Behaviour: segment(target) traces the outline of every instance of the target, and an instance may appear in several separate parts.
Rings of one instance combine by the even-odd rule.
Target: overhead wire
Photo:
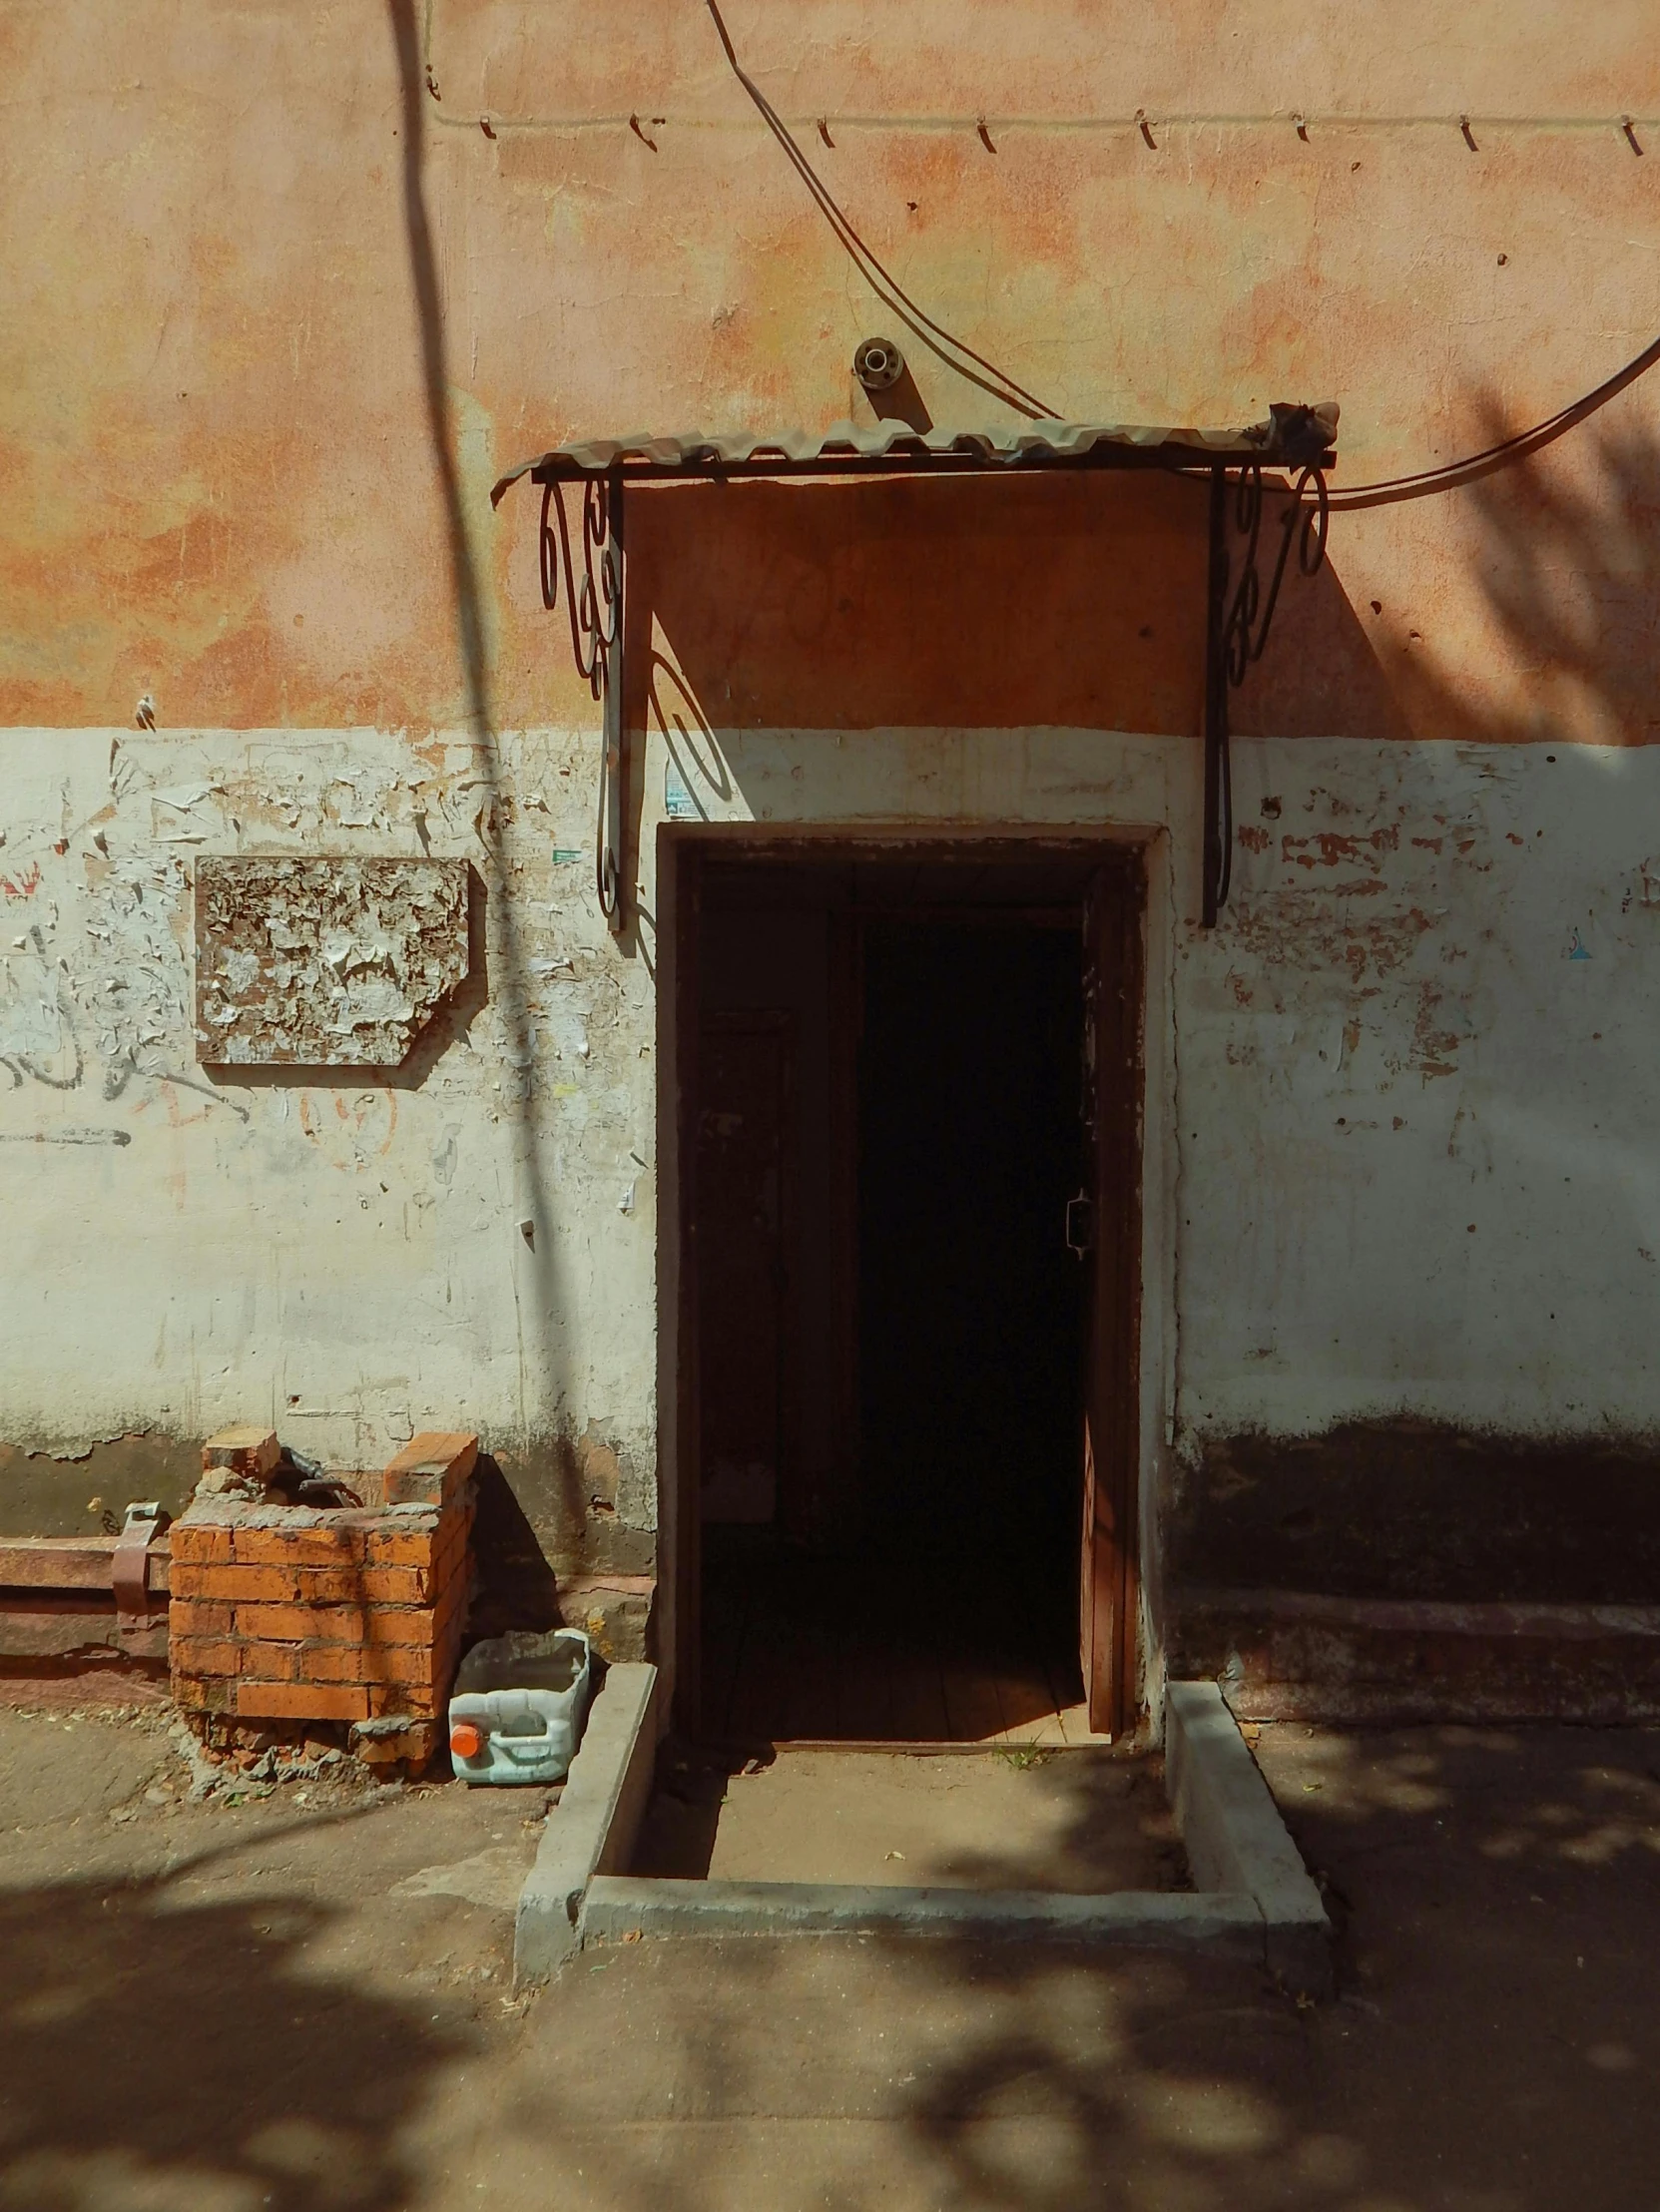
[[[837,239],[883,303],[949,368],[1032,420],[1057,420],[1055,410],[931,317],[902,287],[854,230],[786,123],[742,65],[716,0],[705,0],[731,70],[807,188]],[[1398,503],[1456,489],[1537,453],[1584,420],[1660,362],[1659,335],[1618,371],[1544,420],[1481,451],[1435,467],[1362,485],[1332,487],[1327,496],[1332,510],[1350,511]]]
[[[1328,495],[1332,509],[1349,510],[1386,505],[1455,489],[1532,455],[1584,420],[1660,362],[1660,339],[1658,335],[1625,365],[1588,392],[1530,428],[1514,434],[1477,453],[1428,469],[1369,484],[1334,488]]]
[[[1031,420],[1056,420],[1055,410],[931,317],[904,289],[853,229],[789,128],[742,65],[715,0],[705,0],[731,70],[807,188],[840,244],[881,300],[930,351],[947,367]]]

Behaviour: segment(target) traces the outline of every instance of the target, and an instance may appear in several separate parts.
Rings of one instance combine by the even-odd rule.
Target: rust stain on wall
[[[453,859],[202,858],[196,871],[197,1044],[205,1064],[397,1065],[445,997],[463,981],[468,968],[468,881],[466,863]]]

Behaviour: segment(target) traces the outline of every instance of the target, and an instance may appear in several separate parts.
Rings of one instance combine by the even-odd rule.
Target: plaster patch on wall
[[[468,883],[465,863],[457,860],[283,857],[203,857],[196,869],[197,1041],[200,1059],[207,1065],[395,1066],[445,997],[463,981],[468,967]]]

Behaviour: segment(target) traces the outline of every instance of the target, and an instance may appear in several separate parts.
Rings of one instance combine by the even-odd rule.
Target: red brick
[[[322,1685],[313,1683],[277,1683],[243,1680],[238,1688],[236,1712],[242,1717],[356,1720],[369,1716],[369,1693],[363,1687]]]
[[[465,1554],[470,1531],[470,1516],[445,1516],[433,1538],[432,1557],[434,1571],[447,1571],[454,1560]]]
[[[240,1527],[235,1531],[234,1556],[238,1563],[289,1566],[309,1565],[337,1567],[363,1555],[366,1531],[354,1526],[319,1523],[307,1528]]]
[[[424,1604],[430,1601],[431,1575],[417,1567],[370,1567],[361,1570],[360,1581],[362,1597],[369,1603]]]
[[[169,1588],[173,1597],[205,1597],[225,1595],[230,1593],[212,1589],[209,1578],[226,1570],[182,1559],[176,1552],[170,1563]]]
[[[430,1688],[437,1683],[439,1671],[431,1644],[419,1646],[377,1645],[359,1647],[357,1680],[380,1684],[410,1684]]]
[[[241,1647],[233,1639],[190,1636],[170,1636],[170,1664],[188,1676],[234,1676],[240,1671]]]
[[[306,1605],[328,1604],[358,1606],[365,1602],[369,1594],[364,1587],[364,1579],[368,1570],[355,1563],[349,1566],[329,1567],[304,1566],[294,1570],[295,1588],[290,1594],[290,1601]]]
[[[371,1650],[386,1647],[421,1649],[430,1647],[446,1625],[429,1608],[372,1608],[363,1616],[353,1616],[340,1609],[332,1616],[322,1612],[313,1617],[325,1624],[333,1617],[344,1625],[336,1627],[323,1626],[305,1641],[330,1646],[360,1646]],[[268,1631],[286,1638],[293,1631],[285,1626]],[[299,1609],[283,1609],[285,1616],[297,1617]],[[245,1609],[244,1618],[251,1618],[253,1614]]]
[[[232,1680],[218,1678],[208,1679],[194,1678],[177,1672],[172,1676],[171,1689],[175,1701],[186,1710],[221,1713],[232,1711],[235,1705],[236,1685]]]
[[[376,1684],[370,1686],[367,1693],[372,1716],[381,1717],[391,1714],[407,1714],[418,1717],[433,1715],[440,1700],[431,1690],[411,1685]]]
[[[381,1478],[381,1496],[387,1505],[405,1502],[427,1502],[438,1505],[451,1497],[470,1477],[479,1452],[476,1433],[426,1431],[417,1435],[390,1460]]]
[[[429,1648],[357,1645],[314,1645],[299,1647],[298,1670],[301,1679],[382,1684],[410,1684],[429,1688],[439,1681],[442,1671]]]
[[[413,1646],[359,1644],[355,1646],[318,1644],[302,1647],[299,1662],[301,1675],[323,1680],[344,1680],[381,1684],[410,1684],[429,1688],[437,1682],[439,1672],[431,1645]]]
[[[372,1532],[368,1537],[367,1557],[373,1565],[430,1568],[433,1556],[433,1531],[430,1526],[423,1528]]]
[[[376,1607],[368,1615],[364,1641],[376,1645],[430,1647],[443,1623],[435,1608]]]
[[[241,1656],[240,1671],[245,1677],[290,1683],[301,1678],[298,1644],[287,1643],[246,1642],[240,1645]]]
[[[365,1636],[367,1615],[361,1606],[307,1606],[277,1604],[237,1605],[235,1619],[237,1634],[248,1637],[294,1641],[313,1639],[339,1643],[360,1641]]]
[[[236,1564],[221,1566],[188,1566],[174,1571],[174,1594],[249,1603],[345,1604],[380,1602],[419,1604],[426,1601],[428,1576],[416,1567],[370,1568],[347,1564],[333,1567]]]
[[[369,1658],[365,1647],[360,1644],[314,1644],[296,1648],[297,1675],[300,1679],[319,1682],[340,1682],[362,1684],[370,1678]]]
[[[191,1636],[229,1636],[233,1630],[233,1608],[229,1603],[207,1602],[175,1593],[169,1608],[168,1622],[170,1637]]]
[[[185,1517],[174,1523],[170,1531],[172,1571],[177,1572],[180,1566],[227,1562],[233,1557],[232,1528],[224,1523],[192,1523]]]
[[[301,1569],[229,1564],[210,1565],[175,1568],[170,1582],[175,1595],[247,1602],[263,1600],[289,1601],[296,1595]]]
[[[465,1580],[469,1555],[467,1548],[463,1545],[457,1547],[446,1557],[435,1563],[430,1575],[430,1586],[434,1592],[442,1591]]]
[[[202,1447],[201,1463],[204,1470],[227,1468],[264,1477],[275,1469],[281,1454],[277,1433],[258,1424],[245,1424],[224,1429],[206,1439]]]
[[[434,1721],[411,1719],[407,1728],[397,1735],[386,1737],[360,1737],[353,1744],[356,1758],[370,1765],[390,1764],[402,1760],[423,1768],[435,1753],[438,1729]]]
[[[374,1647],[370,1655],[373,1672],[370,1679],[432,1686],[438,1681],[441,1670],[435,1648],[429,1643],[419,1646],[383,1645]]]

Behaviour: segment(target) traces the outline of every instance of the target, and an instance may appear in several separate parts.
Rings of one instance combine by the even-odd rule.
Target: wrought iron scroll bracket
[[[1325,473],[1318,465],[1305,465],[1288,491],[1279,521],[1280,543],[1265,587],[1261,564],[1265,494],[1261,464],[1251,463],[1239,472],[1234,489],[1234,525],[1243,543],[1236,580],[1228,547],[1228,477],[1222,466],[1211,469],[1206,633],[1205,754],[1202,925],[1213,928],[1231,887],[1233,835],[1229,695],[1263,656],[1295,543],[1299,574],[1313,578],[1326,560],[1330,513]]]
[[[610,930],[616,935],[624,926],[622,887],[622,817],[624,770],[624,491],[620,472],[587,479],[583,484],[579,564],[560,481],[544,481],[539,543],[541,588],[544,608],[556,612],[563,594],[575,667],[602,708],[602,747],[595,856],[597,898]]]

